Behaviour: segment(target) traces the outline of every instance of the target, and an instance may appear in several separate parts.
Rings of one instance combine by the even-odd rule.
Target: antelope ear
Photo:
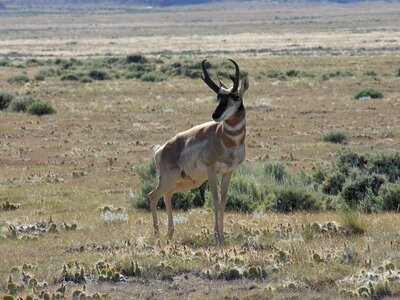
[[[241,85],[239,89],[239,93],[240,97],[243,97],[244,93],[248,90],[249,86],[249,81],[247,76],[243,78],[241,82]]]

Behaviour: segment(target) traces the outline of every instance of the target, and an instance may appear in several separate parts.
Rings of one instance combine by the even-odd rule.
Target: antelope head
[[[239,110],[244,109],[243,102],[243,94],[248,90],[249,85],[247,77],[243,78],[239,88],[240,75],[239,66],[233,59],[228,59],[233,63],[235,67],[235,76],[229,75],[229,76],[233,83],[232,87],[228,88],[218,77],[219,85],[216,84],[210,77],[206,69],[205,64],[206,60],[202,61],[202,66],[204,77],[202,76],[203,81],[207,84],[209,88],[213,90],[217,95],[217,99],[219,103],[217,107],[212,115],[212,119],[216,122],[220,122],[226,120],[230,118]]]

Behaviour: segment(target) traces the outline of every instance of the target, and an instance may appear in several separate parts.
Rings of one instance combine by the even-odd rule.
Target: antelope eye
[[[239,101],[240,100],[240,96],[238,95],[234,95],[232,96],[234,101]]]

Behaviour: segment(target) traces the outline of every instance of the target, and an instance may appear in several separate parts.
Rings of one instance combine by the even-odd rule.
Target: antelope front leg
[[[221,242],[219,230],[218,220],[219,206],[220,206],[217,188],[217,179],[215,169],[209,166],[208,171],[208,181],[211,192],[213,198],[214,206],[215,221],[215,225],[214,229],[216,238],[219,242]]]
[[[228,188],[232,173],[222,174],[221,191],[221,200],[219,216],[219,230],[220,242],[223,243],[225,239],[224,238],[224,211],[226,206],[227,200],[227,194]]]

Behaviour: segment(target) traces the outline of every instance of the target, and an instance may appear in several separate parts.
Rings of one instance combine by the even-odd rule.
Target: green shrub
[[[373,77],[377,76],[377,73],[375,71],[371,70],[367,70],[364,74],[367,76],[373,76]]]
[[[395,73],[396,76],[399,77],[400,77],[400,69],[398,69]]]
[[[10,103],[8,107],[8,111],[13,112],[26,112],[28,106],[34,102],[35,100],[35,99],[25,96],[21,96],[23,97],[17,97],[13,99]]]
[[[3,110],[7,108],[13,99],[15,97],[11,94],[6,92],[0,92],[0,110]]]
[[[25,83],[30,81],[29,77],[27,75],[23,74],[20,74],[16,75],[8,79],[8,82],[11,83],[21,83],[19,84]]]
[[[35,74],[34,79],[37,81],[44,81],[46,78],[44,74],[39,72],[40,73]]]
[[[383,94],[381,91],[371,88],[367,89],[360,90],[357,94],[356,93],[355,99],[381,99],[383,98]]]
[[[338,172],[334,172],[327,175],[322,184],[322,192],[326,194],[333,195],[338,195],[342,190],[343,184],[345,183],[346,179],[346,178],[342,173]]]
[[[103,70],[93,70],[89,72],[88,76],[94,80],[107,80],[111,78],[107,71]]]
[[[382,204],[382,209],[386,211],[400,211],[400,183],[396,182],[398,183],[389,183],[383,186],[379,192],[379,196],[378,194],[379,199]]]
[[[127,56],[126,60],[128,63],[132,63],[143,64],[147,62],[147,58],[144,56],[140,54],[132,54]]]
[[[79,79],[79,78],[76,74],[68,73],[63,75],[62,74],[61,80],[64,81],[78,81]]]
[[[286,75],[289,77],[297,77],[301,74],[300,71],[294,70],[290,70],[286,72]]]
[[[328,72],[324,73],[321,75],[321,79],[324,81],[331,79],[329,78],[340,77],[346,77],[353,76],[353,73],[349,71],[345,71],[337,70],[339,71],[332,72]]]
[[[346,202],[350,207],[358,208],[359,205],[364,199],[368,194],[372,192],[377,197],[380,188],[387,180],[384,175],[363,173],[358,171],[351,176],[351,177],[347,179],[343,187],[341,195]]]
[[[344,130],[338,129],[334,129],[334,130],[324,133],[322,138],[324,142],[326,142],[337,143],[337,144],[341,143],[347,139],[347,134]]]
[[[45,102],[40,101],[36,101],[32,103],[27,107],[27,112],[30,114],[40,116],[48,114],[52,114],[56,112],[56,110],[49,104]]]
[[[165,80],[167,78],[164,75],[156,72],[149,72],[144,74],[139,78],[143,81],[152,82],[160,82]]]
[[[258,206],[262,201],[264,197],[264,194],[260,184],[258,184],[250,174],[246,175],[240,172],[238,172],[233,174],[228,190],[226,210],[232,211],[251,212],[255,211]]]
[[[283,183],[285,180],[289,180],[290,178],[289,171],[286,165],[281,162],[277,161],[275,162],[270,162],[266,163],[264,167],[265,173],[269,179],[271,179],[279,183]]]
[[[292,186],[290,185],[280,186],[281,187],[276,188],[272,194],[271,204],[272,204],[271,208],[279,212],[292,212],[300,210],[307,210],[311,211],[321,209],[321,204],[318,198],[313,194],[302,187]]]
[[[94,81],[90,78],[91,77],[86,76],[83,76],[79,81],[79,82],[84,83],[90,83]]]
[[[400,180],[400,152],[396,151],[397,152],[373,152],[369,153],[366,159],[367,161],[367,169],[369,173],[374,173],[381,174],[387,176],[389,182],[395,182]]]
[[[0,61],[0,67],[7,67],[12,65],[11,61],[8,59],[3,59],[1,60]]]

